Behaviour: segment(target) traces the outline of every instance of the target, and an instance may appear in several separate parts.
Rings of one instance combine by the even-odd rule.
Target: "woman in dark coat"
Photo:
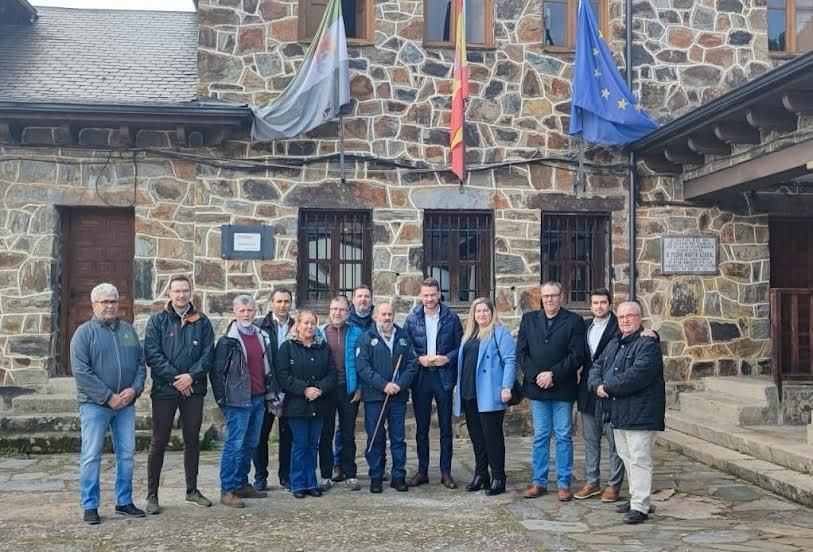
[[[322,494],[318,487],[316,472],[319,440],[327,397],[337,384],[336,369],[324,338],[316,333],[318,321],[317,316],[311,311],[304,310],[299,312],[294,326],[289,336],[279,349],[275,359],[275,365],[279,382],[286,392],[284,412],[293,436],[290,479],[291,490],[296,498],[303,498],[307,495],[318,497]]]

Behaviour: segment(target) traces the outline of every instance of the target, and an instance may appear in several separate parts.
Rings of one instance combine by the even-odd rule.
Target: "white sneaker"
[[[333,484],[332,480],[329,478],[322,478],[320,484],[320,488],[322,491],[326,491],[332,488]]]
[[[357,491],[361,490],[361,487],[359,482],[357,478],[348,478],[345,483],[347,488],[352,491]]]

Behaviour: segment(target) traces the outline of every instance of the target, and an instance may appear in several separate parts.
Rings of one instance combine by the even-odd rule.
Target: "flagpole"
[[[636,297],[636,251],[635,202],[636,194],[635,190],[636,172],[634,153],[630,150],[628,164],[629,190],[629,199],[628,229],[629,241],[628,245],[629,253],[629,289],[628,296],[630,301],[634,301]],[[632,94],[632,79],[633,75],[632,66],[632,42],[633,38],[632,29],[632,0],[626,0],[625,9],[626,31],[625,35],[626,59],[626,67],[625,76],[628,89]]]
[[[338,106],[339,114],[339,148],[340,170],[340,182],[342,186],[346,185],[345,162],[344,134],[343,123],[343,117],[342,106],[339,105],[340,100],[339,95],[340,78],[333,79],[335,83],[334,90],[334,105]],[[341,64],[340,59],[340,48],[336,47],[336,67],[339,68]],[[337,7],[339,15],[339,21],[343,26],[343,14],[341,8],[341,2],[339,2]]]
[[[577,195],[580,186],[583,192],[585,190],[584,179],[584,141],[582,138],[578,138],[578,164],[575,195]]]

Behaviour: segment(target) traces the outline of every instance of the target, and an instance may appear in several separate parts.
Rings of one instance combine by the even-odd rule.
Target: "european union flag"
[[[622,78],[604,41],[600,36],[590,3],[580,0],[578,11],[577,38],[571,106],[570,134],[580,136],[583,140],[600,144],[623,145],[633,141],[659,126],[641,108]]]

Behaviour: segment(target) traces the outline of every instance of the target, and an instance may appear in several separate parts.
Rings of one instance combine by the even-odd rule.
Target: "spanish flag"
[[[464,137],[465,115],[465,101],[468,97],[468,75],[466,57],[466,29],[465,24],[466,20],[465,5],[466,0],[454,0],[456,5],[455,56],[453,71],[452,106],[450,132],[451,169],[461,182],[465,181],[465,150]]]

